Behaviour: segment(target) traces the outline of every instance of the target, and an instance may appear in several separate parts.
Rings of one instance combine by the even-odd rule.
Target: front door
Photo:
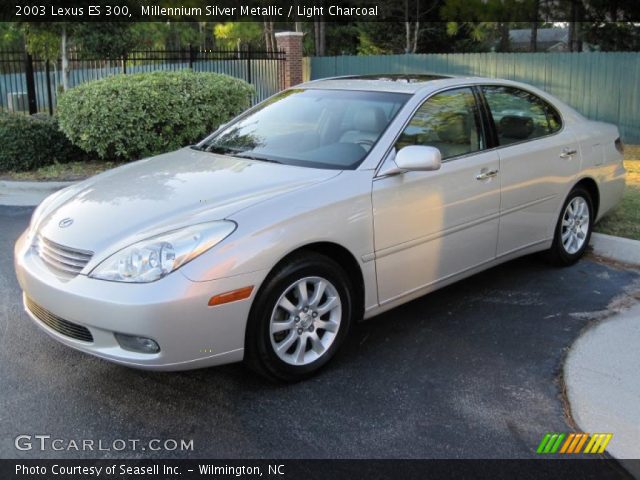
[[[427,289],[441,281],[495,258],[499,219],[500,193],[499,160],[496,150],[487,151],[475,97],[471,88],[458,88],[436,94],[428,99],[417,111],[395,144],[396,151],[407,145],[427,145],[436,147],[441,151],[443,162],[440,170],[428,172],[409,172],[376,178],[373,183],[372,199],[374,212],[375,249],[379,299],[382,304],[419,290]]]

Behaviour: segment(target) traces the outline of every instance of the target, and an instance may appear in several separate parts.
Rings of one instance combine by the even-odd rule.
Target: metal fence
[[[220,73],[243,79],[255,87],[256,93],[252,99],[252,103],[256,103],[282,90],[282,63],[286,60],[284,52],[259,51],[249,49],[239,50],[199,50],[191,48],[180,50],[152,50],[131,52],[125,58],[115,59],[100,59],[84,57],[81,52],[70,52],[68,59],[68,76],[69,88],[84,82],[95,80],[114,75],[158,71],[173,71],[189,68],[199,72],[211,72]],[[30,55],[22,51],[0,51],[0,111],[10,111],[30,113],[43,112],[54,113],[58,94],[62,89],[62,70],[61,59],[48,62]]]
[[[311,80],[339,75],[391,73],[435,73],[461,75],[475,75],[508,79],[525,82],[536,86],[554,95],[591,119],[605,121],[617,124],[626,143],[640,143],[640,52],[584,52],[580,53],[488,53],[466,54],[425,54],[361,56],[313,57],[307,63],[309,70],[306,74]]]

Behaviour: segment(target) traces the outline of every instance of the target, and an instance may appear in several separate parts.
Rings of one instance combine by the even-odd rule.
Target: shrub
[[[56,163],[63,163],[73,161],[80,161],[86,159],[86,153],[74,146],[59,129],[57,118],[53,117],[37,115],[31,116],[13,113],[0,113],[0,170],[25,171]]]
[[[129,160],[173,150],[197,141],[226,121],[249,106],[253,87],[241,80],[224,75],[211,73],[197,73],[190,70],[176,72],[157,72],[115,76],[79,85],[64,93],[58,100],[58,112],[61,128],[73,143],[88,152],[94,152],[101,158]]]

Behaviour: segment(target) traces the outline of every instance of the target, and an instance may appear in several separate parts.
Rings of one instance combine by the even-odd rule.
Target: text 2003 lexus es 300
[[[42,329],[66,345],[124,365],[159,370],[192,369],[243,360],[268,377],[291,382],[315,372],[334,356],[355,320],[367,318],[498,263],[537,251],[545,251],[559,264],[572,264],[584,254],[593,224],[619,201],[625,184],[621,142],[616,126],[590,121],[548,94],[521,83],[488,79],[426,76],[350,77],[313,81],[283,92],[232,120],[196,146],[128,164],[57,192],[42,202],[15,248],[15,264],[27,312]]]

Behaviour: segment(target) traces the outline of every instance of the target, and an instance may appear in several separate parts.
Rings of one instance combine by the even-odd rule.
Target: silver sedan
[[[335,355],[354,321],[370,317],[470,275],[522,255],[543,251],[555,264],[570,265],[584,255],[594,223],[620,200],[625,184],[621,142],[616,126],[590,121],[555,98],[526,84],[482,78],[424,76],[349,77],[314,81],[286,90],[242,114],[196,145],[119,167],[55,193],[41,204],[15,247],[15,264],[27,312],[44,331],[66,345],[126,366],[163,370],[193,369],[244,360],[254,369],[272,379],[292,382],[313,374]]]

